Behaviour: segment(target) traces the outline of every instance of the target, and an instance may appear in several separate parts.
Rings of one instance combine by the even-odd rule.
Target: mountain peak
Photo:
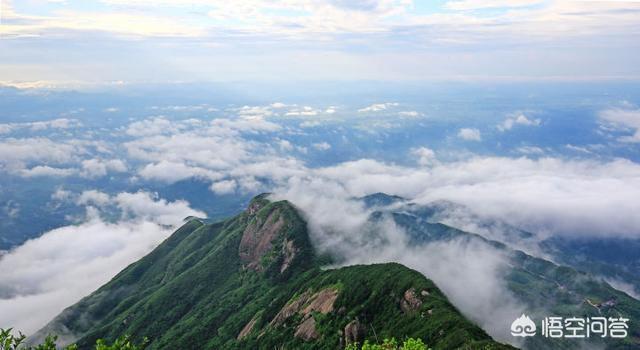
[[[272,194],[270,193],[263,193],[258,195],[251,199],[247,208],[245,211],[248,215],[254,215],[261,209],[266,206],[272,202],[267,198]]]
[[[408,200],[404,198],[396,195],[391,195],[381,192],[370,194],[360,198],[360,200],[364,202],[365,206],[369,208],[376,207],[383,207],[391,205],[400,202],[404,202]]]
[[[253,199],[245,212],[247,216],[247,224],[242,233],[238,251],[244,269],[248,269],[259,272],[269,271],[273,274],[285,275],[296,263],[310,264],[313,260],[312,248],[306,229],[306,224],[292,204],[287,201],[270,202],[267,198],[268,194],[262,194]]]
[[[149,349],[232,349],[317,348],[338,349],[353,341],[375,340],[378,336],[402,338],[409,337],[420,338],[433,348],[474,348],[511,349],[493,341],[484,331],[464,318],[430,280],[415,271],[396,263],[353,266],[327,270],[321,269],[309,237],[306,223],[294,206],[286,201],[270,201],[266,193],[253,199],[244,212],[232,218],[216,223],[205,223],[192,219],[148,255],[128,267],[94,293],[67,309],[40,332],[40,336],[53,332],[68,342],[76,342],[80,349],[89,349],[100,338],[111,340],[123,334],[131,335],[132,340],[150,339]]]

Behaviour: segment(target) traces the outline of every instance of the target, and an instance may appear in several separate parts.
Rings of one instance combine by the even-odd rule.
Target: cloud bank
[[[277,190],[273,196],[274,199],[287,199],[300,208],[307,219],[313,243],[320,251],[329,253],[338,258],[339,266],[388,262],[398,262],[418,271],[434,281],[438,286],[462,312],[499,340],[513,342],[513,338],[508,333],[510,321],[519,315],[524,308],[506,288],[503,277],[508,265],[506,256],[494,248],[481,242],[457,240],[418,245],[409,242],[408,235],[389,218],[378,221],[367,220],[372,211],[364,208],[360,202],[348,197],[340,185],[314,178],[297,181]]]
[[[122,193],[112,196],[96,191],[87,191],[76,197],[77,202],[90,204],[87,208],[87,217],[81,224],[54,229],[33,240],[28,241],[0,258],[0,328],[13,327],[27,334],[39,329],[68,306],[76,302],[102,285],[131,263],[144,256],[161,242],[189,215],[204,216],[204,213],[192,209],[184,201],[168,202],[148,193]],[[108,222],[101,218],[99,208],[111,203],[122,209],[122,216],[117,222]]]
[[[597,236],[616,236],[640,238],[640,219],[636,214],[640,208],[640,164],[624,159],[600,160],[570,159],[545,156],[545,150],[534,147],[521,147],[517,150],[527,156],[515,157],[470,156],[456,161],[439,161],[435,151],[427,147],[416,147],[408,151],[407,159],[415,159],[418,167],[406,166],[369,159],[360,159],[323,167],[309,167],[303,160],[292,155],[300,146],[291,141],[275,137],[277,132],[291,131],[259,116],[250,123],[243,117],[236,120],[220,120],[200,125],[195,130],[177,125],[171,132],[164,129],[157,134],[146,134],[124,144],[130,157],[145,164],[137,169],[139,177],[170,183],[195,176],[210,181],[210,189],[218,194],[267,192],[280,187],[291,186],[311,178],[328,186],[339,188],[350,196],[361,196],[377,192],[395,194],[424,203],[436,200],[450,200],[467,206],[479,214],[496,218],[540,235]],[[538,125],[541,121],[514,114],[509,127]],[[481,140],[480,130],[474,129],[461,129],[459,136],[471,141]],[[331,144],[311,143],[311,149],[328,150]],[[257,134],[263,141],[255,140]]]
[[[628,108],[613,108],[611,109],[604,110],[599,113],[600,118],[614,128],[623,131],[630,131],[633,135],[622,136],[618,138],[618,141],[636,143],[640,142],[640,109]]]

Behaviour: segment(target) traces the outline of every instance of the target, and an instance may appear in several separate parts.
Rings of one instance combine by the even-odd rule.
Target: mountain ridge
[[[379,337],[420,338],[433,349],[471,348],[508,349],[512,347],[496,343],[481,329],[464,318],[432,282],[419,273],[396,263],[352,266],[326,270],[320,268],[325,258],[316,254],[309,239],[306,223],[295,207],[286,201],[270,202],[264,194],[253,199],[245,211],[233,218],[210,224],[195,219],[186,223],[148,255],[124,269],[109,282],[62,313],[32,338],[37,339],[50,332],[61,334],[63,340],[76,342],[81,349],[88,348],[99,338],[112,339],[127,333],[135,339],[150,338],[150,349],[180,348],[187,349],[223,348],[228,349],[262,348],[269,349],[278,346],[285,348],[335,349],[354,341],[373,340]]]
[[[421,205],[407,202],[400,206],[393,206],[385,208],[373,207],[369,220],[376,221],[389,217],[406,232],[412,245],[426,245],[437,242],[474,242],[497,249],[506,254],[508,268],[503,278],[507,288],[517,299],[525,304],[531,315],[541,319],[547,316],[556,316],[573,317],[579,316],[592,317],[602,316],[613,317],[626,317],[632,320],[640,318],[640,301],[623,291],[618,290],[597,276],[590,274],[589,269],[579,270],[572,266],[562,265],[527,253],[511,245],[509,240],[499,241],[474,233],[468,232],[443,224],[437,220],[437,212],[442,209],[442,202],[438,202],[434,205]],[[636,349],[640,344],[640,327],[632,321],[629,327],[629,337],[622,339],[591,339],[588,343],[579,340],[565,339],[559,341],[543,337],[539,334],[524,341],[523,346],[530,349],[579,349],[589,346],[602,347],[608,349]],[[510,228],[509,232],[515,235],[512,239],[526,239],[532,237],[529,233]],[[391,202],[395,197],[385,200],[377,194],[377,200],[383,202]],[[459,210],[462,206],[455,204],[445,204],[457,206]]]

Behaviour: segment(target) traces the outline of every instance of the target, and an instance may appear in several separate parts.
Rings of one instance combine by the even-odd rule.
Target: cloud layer
[[[273,199],[288,199],[301,209],[308,222],[313,242],[320,251],[327,252],[338,258],[339,265],[365,264],[387,262],[398,262],[418,271],[434,281],[462,312],[476,322],[493,336],[502,341],[515,341],[508,333],[510,320],[518,316],[524,308],[516,300],[506,288],[503,278],[508,265],[506,256],[490,246],[479,242],[458,240],[418,245],[409,243],[407,234],[389,218],[378,221],[368,221],[372,210],[364,208],[361,203],[350,198],[341,186],[329,180],[324,181],[317,178],[306,178],[276,190]]]
[[[530,0],[508,1],[450,1],[439,3],[404,0],[377,0],[355,1],[315,0],[158,1],[86,0],[81,7],[72,2],[50,1],[39,3],[4,0],[2,4],[3,21],[0,25],[6,41],[8,53],[0,66],[0,74],[11,85],[30,86],[77,84],[81,86],[114,81],[214,81],[301,79],[339,80],[348,79],[396,80],[441,79],[452,80],[497,77],[506,80],[533,79],[637,79],[640,73],[635,64],[639,49],[636,38],[639,24],[636,13],[640,7],[637,1],[540,1]],[[170,64],[166,64],[166,49],[172,50]],[[47,54],[33,55],[34,51]]]
[[[493,217],[544,236],[548,235],[640,237],[640,220],[635,214],[640,208],[640,164],[624,159],[600,160],[572,159],[544,156],[545,150],[534,147],[520,147],[523,157],[468,156],[456,161],[441,161],[433,148],[419,147],[408,150],[406,157],[416,159],[417,167],[405,166],[369,159],[360,159],[323,167],[311,167],[305,164],[304,155],[294,156],[301,146],[281,138],[287,132],[298,132],[278,125],[263,116],[257,116],[249,124],[244,116],[236,121],[220,120],[209,123],[203,122],[195,129],[181,126],[181,122],[173,123],[173,129],[161,128],[160,134],[147,134],[124,144],[130,156],[144,163],[137,170],[141,178],[172,182],[191,177],[210,180],[212,192],[226,194],[237,192],[254,193],[294,185],[310,178],[316,182],[340,189],[350,196],[361,196],[376,192],[395,194],[422,202],[444,199],[464,204],[480,214]],[[517,126],[537,126],[541,121],[517,114],[508,118],[502,125],[506,129]],[[479,129],[461,129],[458,135],[466,141],[482,141]],[[331,149],[330,143],[316,143],[311,146],[321,152]],[[256,134],[266,141],[255,141]]]
[[[622,136],[618,138],[618,141],[636,143],[640,142],[640,109],[631,108],[627,107],[628,108],[614,108],[601,111],[599,115],[602,121],[610,124],[613,128],[625,131],[630,131],[633,135]]]
[[[201,212],[191,209],[186,202],[167,202],[148,193],[121,193],[113,197],[97,191],[83,193],[77,197],[78,201],[92,204],[87,209],[87,218],[79,225],[62,227],[45,233],[40,237],[29,241],[0,258],[0,328],[12,327],[27,334],[36,331],[67,307],[105,283],[132,262],[144,256],[166,238],[185,217],[190,215],[205,216]],[[122,209],[122,218],[115,222],[107,222],[101,218],[95,206],[103,207],[111,202]]]
[[[369,212],[351,199],[380,191],[424,203],[445,199],[465,205],[479,216],[497,219],[534,233],[539,240],[553,235],[640,238],[640,164],[624,159],[579,159],[545,156],[546,149],[520,146],[522,153],[537,156],[516,158],[467,154],[452,159],[425,145],[406,149],[406,163],[362,158],[325,165],[310,165],[308,154],[323,156],[339,149],[344,141],[331,132],[315,136],[301,125],[320,128],[345,107],[324,107],[276,103],[259,106],[234,106],[224,111],[232,117],[175,120],[158,116],[133,121],[111,131],[112,142],[11,135],[1,140],[0,163],[3,171],[13,176],[83,176],[87,181],[113,174],[124,177],[127,186],[166,185],[194,177],[206,183],[213,195],[245,194],[272,191],[276,198],[289,199],[306,213],[316,245],[344,257],[343,263],[398,261],[426,274],[433,279],[463,312],[502,340],[508,327],[485,316],[500,314],[499,319],[511,319],[522,310],[501,283],[506,259],[492,248],[461,242],[415,247],[408,244],[405,232],[387,220],[373,225],[367,221]],[[8,253],[0,262],[0,291],[0,326],[12,325],[30,333],[64,308],[109,279],[115,273],[153,248],[187,215],[205,216],[183,201],[169,202],[147,192],[106,193],[98,189],[76,193],[59,188],[52,197],[54,201],[68,201],[88,208],[88,217],[78,225],[58,228]],[[397,117],[396,104],[383,103],[352,110],[354,117],[365,119],[365,124],[388,122],[375,116],[391,112]],[[471,146],[491,141],[477,129],[455,127],[445,136],[449,141]],[[634,108],[602,112],[600,120],[634,132]],[[497,126],[505,129],[540,125],[540,120],[514,113]],[[209,106],[171,106],[189,112],[213,109]],[[15,212],[15,206],[6,207],[6,212]]]

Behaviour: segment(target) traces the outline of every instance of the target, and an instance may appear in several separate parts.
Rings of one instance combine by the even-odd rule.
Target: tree
[[[35,346],[28,346],[24,345],[25,335],[20,332],[18,336],[14,336],[12,332],[12,328],[6,329],[0,328],[0,350],[60,350],[56,344],[58,336],[48,335],[43,343]],[[123,336],[115,340],[117,341],[110,345],[105,341],[99,338],[95,345],[95,350],[143,350],[147,346],[149,341],[146,337],[141,344],[137,345],[131,341],[129,336]],[[76,350],[79,348],[74,344],[60,349],[69,350]]]

